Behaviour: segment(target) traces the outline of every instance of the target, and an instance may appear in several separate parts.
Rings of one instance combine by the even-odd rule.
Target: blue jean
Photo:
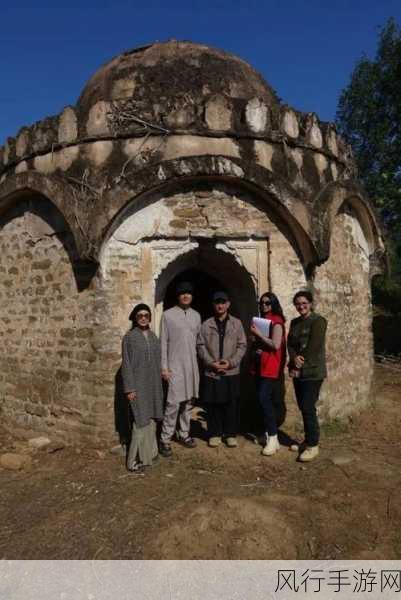
[[[270,436],[277,435],[278,430],[277,425],[277,418],[274,403],[274,396],[278,393],[279,379],[277,379],[259,376],[257,380],[257,389],[259,402],[263,410],[264,424],[264,429]]]

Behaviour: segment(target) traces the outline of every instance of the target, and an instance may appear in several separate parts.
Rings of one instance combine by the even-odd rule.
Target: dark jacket
[[[299,317],[291,321],[287,342],[289,357],[289,369],[295,369],[294,360],[295,356],[300,355],[304,357],[305,361],[300,373],[300,379],[317,380],[323,380],[327,375],[325,348],[325,342],[327,323],[325,318],[316,313],[312,312],[310,316],[305,319]]]
[[[241,321],[229,314],[226,326],[225,332],[222,358],[230,362],[231,368],[227,370],[226,376],[235,375],[239,374],[241,361],[247,349],[247,343],[246,336]],[[205,369],[205,375],[211,377],[219,377],[211,367],[212,363],[219,360],[219,334],[215,319],[216,318],[212,317],[203,322],[197,341],[197,348],[198,354]]]

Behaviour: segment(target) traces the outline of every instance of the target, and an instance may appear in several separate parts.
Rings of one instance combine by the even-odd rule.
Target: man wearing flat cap
[[[190,436],[190,419],[193,399],[198,397],[199,391],[199,373],[196,349],[196,341],[200,329],[201,319],[199,313],[191,308],[193,296],[193,285],[189,282],[180,282],[176,289],[177,302],[176,306],[164,312],[161,322],[162,377],[168,382],[168,391],[166,407],[163,421],[159,451],[161,455],[167,457],[172,454],[170,443],[177,426],[177,440],[188,449],[196,446],[195,441]]]
[[[208,319],[202,324],[197,344],[198,354],[204,367],[204,373],[201,399],[206,405],[209,440],[209,447],[216,447],[220,445],[223,437],[228,447],[233,448],[237,446],[236,438],[238,426],[238,405],[240,385],[240,364],[247,348],[246,336],[241,321],[229,313],[230,301],[226,291],[214,292],[212,300],[213,304],[214,316]]]

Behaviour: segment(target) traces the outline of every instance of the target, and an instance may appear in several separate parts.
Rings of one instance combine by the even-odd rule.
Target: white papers
[[[262,335],[264,337],[269,338],[270,328],[272,321],[268,319],[257,317],[253,317],[252,320],[253,325],[255,325]]]

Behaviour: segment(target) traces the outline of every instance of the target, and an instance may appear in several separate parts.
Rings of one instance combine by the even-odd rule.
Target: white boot
[[[274,454],[280,449],[280,445],[278,441],[278,437],[279,436],[275,435],[273,436],[269,436],[268,439],[267,443],[263,450],[262,449],[262,454],[265,456],[270,456]]]

